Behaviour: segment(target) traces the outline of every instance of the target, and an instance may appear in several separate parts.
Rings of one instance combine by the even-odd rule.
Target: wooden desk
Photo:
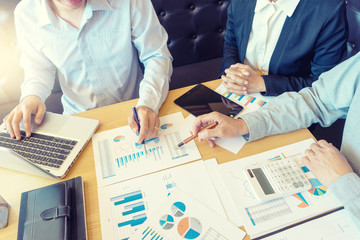
[[[0,169],[0,193],[7,202],[11,205],[8,228],[0,229],[0,239],[16,239],[17,232],[21,193],[29,190],[58,182],[57,180],[46,179],[9,170],[4,169]],[[86,214],[87,220],[88,237],[90,240],[97,239],[101,239],[100,219],[98,201],[97,185],[96,178],[92,142],[89,143],[77,160],[64,180],[82,175],[85,185]],[[237,155],[230,152],[220,147],[210,148],[206,141],[200,143],[196,140],[197,145],[204,160],[216,157],[219,163],[222,163],[262,152],[313,137],[311,133],[306,129],[302,129],[291,133],[268,137],[251,143],[247,143]],[[127,125],[127,118],[131,111],[131,107],[136,105],[137,99],[88,111],[75,115],[99,120],[101,124],[97,132],[103,131],[122,126]],[[186,86],[185,88],[177,89],[170,92],[164,104],[160,110],[159,115],[162,116],[181,111],[185,117],[189,115],[187,112],[174,104],[173,101],[179,96],[191,88]],[[213,89],[214,89],[220,84],[220,80],[215,80],[204,84]]]

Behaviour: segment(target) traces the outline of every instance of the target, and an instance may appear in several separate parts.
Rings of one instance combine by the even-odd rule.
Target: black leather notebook
[[[19,219],[18,234],[17,240],[46,240],[50,239],[55,240],[68,240],[87,239],[86,228],[83,183],[81,176],[72,179],[22,193]]]

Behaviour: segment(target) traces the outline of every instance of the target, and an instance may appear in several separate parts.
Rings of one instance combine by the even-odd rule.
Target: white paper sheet
[[[240,216],[228,190],[224,183],[224,182],[220,174],[219,167],[219,166],[216,159],[205,160],[204,162],[208,172],[209,176],[211,176],[211,179],[220,199],[228,220],[237,226],[242,226],[244,225],[242,220]]]
[[[104,186],[153,172],[196,160],[202,158],[198,150],[196,144],[192,141],[182,147],[175,150],[172,148],[183,140],[190,136],[189,132],[183,130],[183,126],[184,119],[181,113],[177,113],[166,116],[160,118],[160,126],[159,137],[149,139],[145,141],[146,144],[147,154],[142,144],[137,144],[137,137],[128,126],[126,126],[98,133],[93,136],[93,146],[97,180],[98,186]]]
[[[262,203],[257,200],[245,175],[242,170],[252,164],[264,163],[268,161],[276,161],[285,158],[293,158],[301,165],[300,160],[305,150],[314,142],[312,138],[303,141],[266,152],[219,165],[221,175],[225,184],[229,191],[244,224],[246,230],[251,237],[255,237],[293,223],[310,217],[341,206],[334,195],[321,185],[321,184],[308,170],[305,166],[301,166],[303,170],[313,186],[311,190],[303,192],[284,198],[280,198]]]
[[[129,240],[156,240],[154,239],[161,240],[189,239],[214,240],[237,240],[242,239],[246,235],[243,231],[227,221],[222,217],[218,215],[190,196],[179,190],[174,190],[163,203],[159,204],[155,211],[151,212],[151,217],[141,226]]]
[[[216,144],[225,149],[235,154],[237,154],[244,145],[245,145],[246,141],[242,136],[237,136],[239,137],[229,138],[217,138],[215,142]],[[191,114],[185,119],[186,123],[187,129],[188,131],[192,131],[192,127],[194,122],[196,118],[194,115]]]
[[[265,238],[262,239],[267,240],[300,240],[304,239],[309,240],[338,240],[342,239],[346,240],[355,239],[360,239],[360,232],[346,210],[343,209],[332,213],[296,226]]]
[[[198,161],[191,163],[172,168],[140,177],[99,188],[98,191],[102,235],[102,239],[117,239],[121,240],[126,239],[147,219],[152,215],[148,212],[153,210],[155,206],[167,199],[167,196],[172,192],[174,188],[179,187],[217,213],[225,218],[226,216],[215,189],[210,179],[203,161]]]

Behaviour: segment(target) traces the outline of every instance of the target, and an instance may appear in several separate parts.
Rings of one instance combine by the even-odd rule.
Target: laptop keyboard
[[[32,133],[30,137],[25,137],[25,132],[21,130],[21,140],[12,139],[9,134],[4,132],[0,132],[0,146],[7,148],[12,150],[18,154],[34,163],[42,165],[49,167],[58,168],[62,165],[64,161],[74,147],[76,145],[77,141],[61,138],[40,134],[36,133]]]

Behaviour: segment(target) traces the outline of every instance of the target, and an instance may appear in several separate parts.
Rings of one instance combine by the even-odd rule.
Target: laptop
[[[46,112],[42,124],[38,125],[34,123],[34,116],[32,119],[32,132],[31,137],[27,138],[24,131],[21,131],[22,136],[21,140],[11,139],[5,127],[4,122],[0,127],[0,167],[14,170],[44,177],[57,178],[64,178],[79,155],[95,132],[99,124],[98,120],[84,118],[80,117],[70,116]],[[24,129],[22,125],[20,129]]]

